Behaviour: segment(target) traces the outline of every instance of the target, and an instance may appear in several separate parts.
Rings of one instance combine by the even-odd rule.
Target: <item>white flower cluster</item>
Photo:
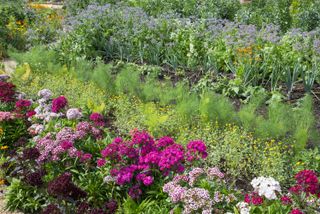
[[[275,178],[269,177],[265,177],[261,176],[263,177],[254,178],[251,182],[252,187],[253,186],[255,193],[256,191],[259,195],[260,196],[264,196],[268,199],[270,200],[277,199],[276,191],[277,192],[281,192],[281,188],[279,182],[274,179]]]
[[[66,115],[69,120],[74,120],[79,119],[83,116],[82,115],[81,111],[77,108],[71,108],[67,110]]]
[[[244,202],[240,202],[235,206],[239,209],[240,213],[241,214],[250,214],[250,210],[251,208],[248,203]]]
[[[47,122],[54,118],[62,116],[62,113],[58,113],[58,114],[51,111],[51,104],[50,99],[52,95],[52,92],[48,89],[43,89],[38,92],[38,96],[41,98],[38,100],[38,104],[40,104],[33,110],[37,113],[34,116],[35,118],[43,120]]]

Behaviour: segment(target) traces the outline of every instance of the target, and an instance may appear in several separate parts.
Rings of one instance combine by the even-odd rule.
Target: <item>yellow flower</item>
[[[4,132],[2,128],[0,126],[0,136],[2,136]]]
[[[4,179],[0,179],[0,185],[4,185],[5,184],[5,180]]]
[[[1,145],[0,150],[4,150],[8,149],[8,146],[2,146]]]

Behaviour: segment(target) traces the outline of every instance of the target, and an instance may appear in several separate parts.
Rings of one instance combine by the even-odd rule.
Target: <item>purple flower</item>
[[[48,187],[47,190],[49,194],[55,197],[71,198],[75,200],[86,197],[87,194],[83,191],[77,187],[72,183],[72,175],[69,173],[64,173],[56,178],[52,181],[48,183]]]
[[[26,148],[28,149],[24,149],[23,152],[22,156],[23,160],[36,160],[40,155],[40,153],[38,149],[36,148]]]
[[[142,196],[142,191],[138,185],[136,185],[130,188],[129,189],[129,193],[128,191],[129,196],[133,199],[137,199],[140,198],[141,194]]]
[[[147,176],[142,179],[143,183],[145,186],[149,186],[153,184],[154,178],[151,176]]]
[[[105,208],[107,213],[105,214],[112,214],[116,213],[117,209],[118,209],[118,205],[117,201],[113,200],[111,200],[105,203]]]
[[[68,103],[67,99],[63,96],[60,96],[60,97],[53,99],[52,103],[52,107],[51,108],[52,112],[57,113],[61,110],[66,107]]]
[[[199,141],[190,141],[187,146],[187,159],[190,163],[191,162],[198,159],[198,157],[202,158],[202,159],[206,158],[208,154],[207,153],[206,149],[207,149],[205,144],[201,141],[197,140]]]
[[[50,204],[40,213],[43,214],[62,214],[62,213],[59,208],[55,205],[54,204]]]
[[[165,136],[161,138],[156,142],[156,147],[159,149],[163,149],[167,147],[168,146],[173,145],[175,143],[173,139],[169,137]]]
[[[65,140],[66,141],[62,141],[60,144],[60,146],[61,146],[63,150],[67,150],[73,147],[73,143],[69,141]]]
[[[43,171],[36,171],[38,172],[29,173],[25,175],[24,181],[28,184],[32,186],[34,186],[38,187],[42,185],[43,183],[42,176],[43,178],[44,174]]]

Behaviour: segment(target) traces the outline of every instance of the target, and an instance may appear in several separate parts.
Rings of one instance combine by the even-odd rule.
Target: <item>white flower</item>
[[[52,92],[48,89],[43,89],[38,92],[38,96],[43,98],[46,99],[50,99],[51,95],[52,97]]]
[[[248,203],[244,202],[240,202],[235,206],[239,209],[240,213],[241,214],[250,214],[250,210],[251,208]]]
[[[76,119],[80,119],[82,116],[82,115],[81,111],[77,108],[71,108],[70,110],[69,108],[66,114],[67,118],[70,120]]]
[[[104,177],[103,181],[105,182],[103,183],[109,183],[114,182],[114,178],[112,176],[108,175],[109,176]]]
[[[259,195],[260,196],[264,196],[268,199],[270,200],[277,199],[276,191],[277,192],[281,192],[281,188],[279,182],[274,179],[275,178],[270,177],[266,178],[267,177],[257,177],[259,178],[254,178],[251,183],[252,187],[253,186],[255,193],[256,191]]]

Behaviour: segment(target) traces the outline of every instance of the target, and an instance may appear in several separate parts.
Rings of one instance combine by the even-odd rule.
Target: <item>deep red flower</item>
[[[290,197],[285,195],[280,198],[282,199],[280,199],[283,205],[288,205],[292,204],[292,201]]]
[[[60,96],[60,97],[53,99],[52,104],[52,112],[57,113],[61,110],[66,107],[68,103],[67,99],[63,96]]]
[[[258,205],[264,204],[263,203],[263,197],[259,196],[257,193],[253,192],[250,194],[246,194],[245,197],[244,201],[249,204]]]
[[[30,100],[27,100],[21,99],[17,101],[16,100],[15,107],[20,110],[22,109],[26,109],[32,105],[30,104],[32,104]]]
[[[27,118],[28,117],[29,118],[35,115],[37,113],[33,110],[29,111],[26,113]]]
[[[301,210],[297,209],[293,209],[290,213],[291,214],[304,214]]]

